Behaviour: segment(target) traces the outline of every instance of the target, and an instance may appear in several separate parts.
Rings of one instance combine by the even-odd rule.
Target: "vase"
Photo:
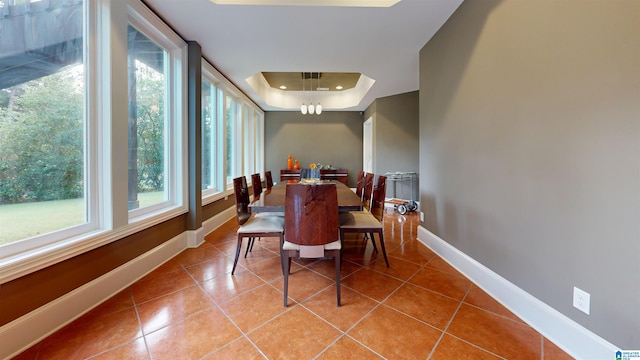
[[[290,153],[288,156],[287,165],[287,169],[290,170],[291,170],[293,165],[292,164],[292,157]]]
[[[300,170],[300,166],[297,158],[295,161],[294,170]]]

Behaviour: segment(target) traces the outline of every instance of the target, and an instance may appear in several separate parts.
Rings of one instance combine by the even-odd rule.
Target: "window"
[[[153,205],[168,200],[165,183],[167,173],[165,148],[166,136],[165,131],[168,123],[165,108],[166,99],[167,71],[166,65],[167,52],[129,24],[128,31],[128,83],[129,93],[128,114],[128,208],[132,210]]]
[[[138,6],[130,9],[127,37],[128,128],[127,135],[128,150],[127,157],[127,201],[130,221],[176,209],[185,208],[186,186],[182,186],[186,181],[186,126],[183,121],[185,94],[183,61],[185,43],[145,8]]]
[[[263,128],[262,124],[263,114],[247,97],[236,91],[238,90],[203,58],[202,75],[202,191],[203,203],[208,203],[232,192],[232,178],[243,175],[247,176],[263,169],[263,151],[262,140]]]
[[[218,110],[217,106],[218,102],[217,100],[218,90],[206,77],[202,79],[202,172],[202,185],[203,195],[207,195],[221,190],[219,184],[218,159],[216,155],[218,152],[216,146],[218,142],[218,118],[217,114]]]
[[[76,1],[70,4],[35,2],[28,2],[29,7],[4,2],[5,12],[13,25],[4,27],[0,31],[3,38],[19,39],[23,41],[0,41],[0,146],[0,253],[7,254],[40,246],[85,232],[91,227],[90,221],[94,216],[86,210],[90,208],[87,193],[87,131],[86,110],[87,98],[84,23],[85,5],[83,1]],[[48,32],[48,28],[65,28],[63,32]],[[12,249],[2,246],[11,243]]]
[[[225,128],[225,135],[226,167],[227,187],[231,187],[233,178],[239,175],[236,169],[238,168],[236,163],[240,157],[237,157],[236,140],[236,121],[237,107],[235,99],[229,95],[225,93],[224,100]]]
[[[254,110],[255,128],[255,145],[254,149],[255,159],[255,171],[261,173],[265,171],[264,166],[264,117],[263,113],[258,111]]]
[[[245,174],[251,174],[256,173],[255,158],[256,154],[255,149],[256,142],[255,121],[255,115],[253,109],[248,106],[244,106],[243,109],[242,123],[243,131],[243,137],[244,171]]]
[[[0,282],[4,282],[121,238],[186,212],[186,124],[181,120],[185,118],[185,42],[139,0],[120,1],[96,0],[4,2],[0,0],[4,16],[0,36],[11,41],[0,41]],[[127,206],[128,179],[132,182],[132,202]],[[127,144],[131,140],[131,153],[117,144]],[[134,106],[126,100],[128,85]],[[126,18],[109,18],[113,14],[127,14]],[[125,123],[129,109],[131,127]],[[120,45],[119,38],[128,39]]]

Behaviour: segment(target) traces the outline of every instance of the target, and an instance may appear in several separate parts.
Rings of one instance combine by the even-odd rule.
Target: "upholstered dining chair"
[[[253,196],[254,200],[260,197],[262,193],[262,181],[259,173],[251,174],[251,179]],[[282,218],[281,220],[283,221],[284,213],[258,213],[253,216],[256,217],[263,217],[278,216]],[[252,251],[255,241],[255,237],[249,239],[249,243],[246,248],[245,255],[245,259],[251,250]],[[262,237],[258,237],[259,240]]]
[[[251,179],[253,194],[254,199],[258,198],[262,192],[262,183],[259,172],[251,175]]]
[[[356,195],[361,199],[362,199],[364,186],[364,182],[365,172],[361,170],[358,173],[356,187],[354,190]]]
[[[364,179],[364,188],[362,196],[363,207],[367,210],[369,210],[371,202],[373,187],[374,178],[374,174],[372,173],[366,173]]]
[[[265,171],[265,179],[266,189],[269,190],[274,186],[272,185],[274,185],[271,171]]]
[[[284,218],[276,216],[252,217],[248,209],[250,203],[247,185],[245,177],[241,176],[233,180],[236,206],[236,216],[239,227],[237,231],[237,244],[234,262],[232,270],[232,274],[234,274],[238,261],[243,239],[248,238],[247,250],[252,244],[254,237],[278,237],[281,244],[284,240]]]
[[[386,176],[378,176],[377,185],[373,191],[371,206],[369,211],[356,211],[340,214],[340,238],[344,240],[344,233],[363,233],[371,239],[374,251],[378,251],[375,241],[374,233],[378,235],[385,262],[387,267],[390,267],[386,252],[384,241],[383,218],[385,210],[384,207],[386,192]]]
[[[284,278],[284,306],[288,307],[288,283],[292,258],[334,258],[335,264],[337,306],[341,306],[340,287],[341,243],[339,236],[337,191],[335,184],[315,184],[311,185],[299,184],[287,184],[285,199],[285,240],[281,247],[281,261]]]

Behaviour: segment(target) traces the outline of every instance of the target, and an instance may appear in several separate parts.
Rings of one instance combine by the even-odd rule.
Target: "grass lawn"
[[[85,220],[85,207],[83,199],[73,199],[69,200],[63,200],[5,205],[0,205],[0,245],[46,233],[83,223]],[[140,206],[142,207],[162,201],[163,192],[139,193]]]

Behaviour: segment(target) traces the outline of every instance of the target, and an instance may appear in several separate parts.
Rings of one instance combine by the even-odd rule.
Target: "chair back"
[[[262,192],[262,184],[261,179],[259,173],[251,174],[251,178],[253,194],[254,199],[258,198]]]
[[[285,233],[286,241],[300,245],[322,245],[334,242],[339,239],[338,205],[336,184],[316,184],[312,185],[298,184],[287,184],[285,199]]]
[[[270,190],[273,186],[273,182],[272,175],[271,171],[265,171],[266,187],[267,190]]]
[[[373,187],[374,174],[372,173],[368,173],[365,175],[364,186],[364,190],[362,199],[364,208],[368,210],[370,209],[370,204],[372,195]]]
[[[244,176],[233,179],[234,192],[236,205],[236,215],[239,225],[243,224],[249,219],[251,215],[248,208],[250,201],[246,179]]]
[[[361,170],[361,171],[358,172],[358,174],[356,186],[356,195],[362,200],[364,184],[364,180],[365,172]]]
[[[377,220],[382,222],[383,217],[384,213],[384,209],[386,194],[386,176],[380,175],[377,180],[377,184],[373,191],[372,200],[370,208],[370,212]]]

